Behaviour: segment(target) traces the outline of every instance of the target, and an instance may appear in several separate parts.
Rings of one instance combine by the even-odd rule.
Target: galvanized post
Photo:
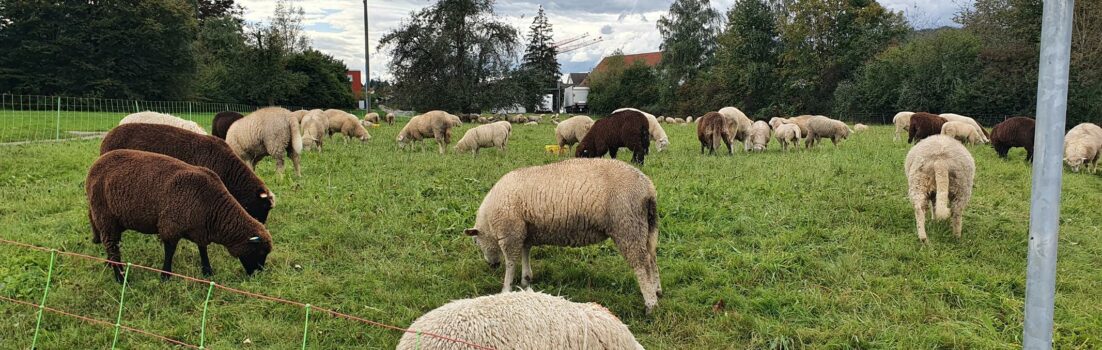
[[[59,95],[57,98],[57,110],[56,114],[55,133],[55,140],[59,140],[60,138],[60,122],[61,102],[61,98]]]
[[[365,83],[362,92],[364,96],[366,114],[369,113],[371,109],[370,102],[370,97],[368,93],[370,86],[370,49],[369,32],[368,9],[368,5],[367,0],[363,0],[364,8],[365,44]]]
[[[1045,0],[1044,5],[1040,59],[1035,143],[1036,147],[1033,166],[1027,275],[1023,348],[1031,350],[1052,349],[1056,265],[1063,167],[1063,145],[1066,117],[1074,0]]]

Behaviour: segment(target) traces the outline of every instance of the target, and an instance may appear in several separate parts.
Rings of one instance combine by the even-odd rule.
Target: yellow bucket
[[[370,127],[375,128],[379,128],[381,124],[372,124],[372,126]]]
[[[545,151],[549,153],[555,154],[557,155],[562,153],[564,151],[557,145],[545,145]]]

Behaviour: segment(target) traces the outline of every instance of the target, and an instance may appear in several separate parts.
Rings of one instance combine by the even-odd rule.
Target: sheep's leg
[[[534,274],[533,274],[529,258],[530,254],[531,246],[525,245],[522,249],[521,261],[522,263],[522,287],[528,287],[534,279]]]
[[[121,264],[121,256],[119,235],[117,234],[109,235],[104,239],[103,244],[107,253],[107,257],[113,269],[115,279],[119,283],[123,283],[123,268]]]
[[[505,266],[505,272],[502,290],[502,293],[511,291],[513,282],[515,278],[515,271],[517,262],[521,260],[523,248],[523,243],[511,239],[499,241],[499,245],[502,249]]]
[[[300,155],[299,153],[291,152],[289,155],[290,159],[291,159],[296,176],[301,177],[300,162]]]
[[[617,231],[609,235],[613,240],[621,254],[634,271],[644,300],[647,315],[651,313],[656,306],[658,301],[657,268],[655,258],[649,254],[647,228],[636,225],[627,225],[626,227],[621,226]]]
[[[918,236],[921,243],[927,243],[927,237],[925,228],[926,214],[926,208],[927,198],[926,194],[912,194],[911,197],[915,213],[915,218]]]
[[[609,151],[610,156],[612,159],[616,159],[617,158],[618,148],[611,148]]]
[[[210,262],[206,245],[199,245],[198,248],[200,259],[201,266],[201,270],[203,275],[208,277],[214,274]]]
[[[967,203],[961,198],[957,198],[951,202],[951,224],[953,233],[958,239],[961,238],[962,230],[963,212]]]
[[[272,154],[273,155],[271,156],[276,163],[276,171],[281,175],[283,174],[284,168],[284,161],[283,156],[278,153]]]
[[[172,265],[175,252],[178,245],[179,239],[171,239],[163,241],[164,251],[164,260],[163,264],[161,277],[162,281],[168,280],[171,276],[168,272],[172,272]]]

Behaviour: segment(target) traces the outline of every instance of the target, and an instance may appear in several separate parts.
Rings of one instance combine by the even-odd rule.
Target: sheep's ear
[[[476,236],[479,234],[479,230],[478,229],[470,228],[472,229],[468,229],[464,230],[464,233],[469,236]]]
[[[253,244],[257,244],[262,242],[261,238],[258,236],[254,236],[248,239],[249,243]]]
[[[268,193],[266,192],[261,192],[259,195],[260,198],[265,199],[270,197]]]

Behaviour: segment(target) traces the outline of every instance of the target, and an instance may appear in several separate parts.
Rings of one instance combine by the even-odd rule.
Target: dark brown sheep
[[[920,112],[912,116],[910,121],[908,142],[913,143],[921,140],[927,137],[940,134],[941,132],[942,125],[948,121],[944,118],[930,113]]]
[[[1035,120],[1028,117],[1019,116],[1017,117],[1012,117],[996,125],[991,132],[991,144],[1000,157],[1006,158],[1010,149],[1014,147],[1024,147],[1027,153],[1026,161],[1032,161],[1035,130]]]
[[[113,267],[116,280],[122,281],[121,253],[119,247],[123,232],[129,229],[148,234],[157,234],[164,245],[164,271],[172,271],[172,261],[179,239],[186,239],[198,244],[203,273],[209,276],[212,272],[205,246],[215,243],[225,246],[230,254],[240,260],[247,274],[263,269],[267,256],[272,251],[272,238],[263,225],[248,215],[242,207],[232,198],[215,173],[206,168],[189,165],[179,160],[161,154],[132,150],[114,150],[103,155],[91,166],[85,185],[89,206],[89,217],[93,231],[93,243],[103,243]]]
[[[250,215],[262,223],[266,223],[269,212],[274,205],[274,195],[261,179],[236,155],[224,141],[213,136],[200,135],[170,126],[151,124],[125,124],[112,129],[105,137],[100,146],[100,155],[118,149],[130,149],[151,152],[166,155],[180,160],[192,165],[204,167],[213,171],[217,174],[229,192]]]
[[[697,128],[698,138],[701,144],[701,153],[704,154],[706,149],[710,151],[710,154],[715,154],[715,150],[721,141],[725,143],[730,154],[733,154],[734,124],[732,119],[726,118],[721,114],[717,112],[709,112],[697,120]]]
[[[591,158],[598,158],[608,154],[615,159],[619,148],[625,147],[633,151],[632,162],[643,165],[650,141],[649,124],[647,117],[638,111],[630,110],[623,110],[595,122],[586,135],[581,141],[575,151],[576,157]]]
[[[214,118],[212,124],[212,134],[225,141],[227,132],[231,125],[236,121],[244,117],[240,113],[229,111],[218,112]]]

